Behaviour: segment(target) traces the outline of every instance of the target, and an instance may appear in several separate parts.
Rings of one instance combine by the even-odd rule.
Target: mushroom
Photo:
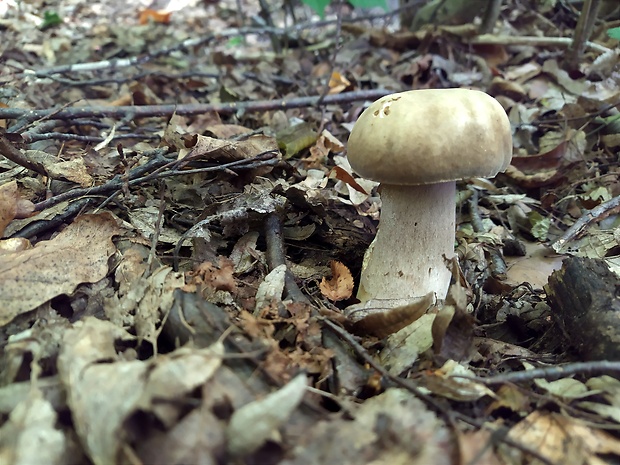
[[[376,300],[405,301],[432,293],[439,299],[445,299],[452,276],[443,259],[454,257],[455,223],[455,181],[472,177],[492,177],[508,168],[512,155],[511,127],[505,110],[494,98],[480,91],[463,89],[442,89],[438,90],[416,90],[388,95],[372,103],[361,115],[353,127],[348,142],[348,157],[351,167],[361,176],[381,183],[382,210],[377,235],[365,255],[357,297],[363,303]]]

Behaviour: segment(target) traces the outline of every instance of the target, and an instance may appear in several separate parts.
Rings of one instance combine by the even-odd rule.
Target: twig
[[[480,429],[489,429],[495,439],[526,453],[548,465],[556,465],[552,461],[538,452],[522,444],[507,437],[508,429],[504,427],[497,427],[475,419],[459,412],[449,410],[438,404],[431,396],[424,393],[414,384],[410,381],[391,374],[381,365],[372,358],[364,348],[355,339],[352,335],[342,328],[325,318],[321,318],[325,325],[339,337],[346,341],[357,354],[370,366],[385,378],[394,384],[406,389],[435,409],[435,411],[441,414],[449,423],[453,424],[455,420],[460,420],[470,425]]]
[[[163,156],[167,152],[167,148],[161,148],[147,154],[153,159],[143,165],[135,168],[130,171],[127,176],[116,175],[114,178],[101,185],[88,188],[79,188],[73,189],[36,204],[35,205],[35,211],[41,211],[64,201],[86,196],[91,196],[105,194],[120,189],[128,178],[130,180],[129,184],[132,185],[131,180],[136,181],[144,179],[142,176],[146,173],[171,163],[169,159]]]
[[[265,221],[265,234],[267,246],[267,261],[270,271],[278,266],[286,263],[282,227],[280,219],[277,213],[273,212],[268,215]],[[285,274],[285,290],[288,297],[297,302],[302,302],[307,304],[311,304],[309,300],[303,293],[298,286],[291,271],[287,268]]]
[[[0,154],[17,164],[33,171],[42,175],[47,176],[47,174],[45,170],[42,166],[31,161],[7,139],[0,135]]]
[[[568,56],[567,62],[570,67],[577,68],[584,50],[584,46],[591,35],[597,17],[600,4],[600,0],[585,0],[583,5],[575,31],[573,39]]]
[[[484,34],[491,33],[499,17],[501,10],[502,0],[491,0],[487,6],[483,18],[482,23],[480,27],[480,33]]]
[[[25,143],[30,143],[43,140],[53,140],[74,141],[78,141],[92,143],[98,143],[104,141],[105,137],[80,135],[67,133],[53,132],[45,132],[47,133],[35,134],[31,134],[23,137]],[[129,139],[138,139],[142,141],[149,140],[157,140],[161,138],[160,136],[153,134],[148,134],[128,133],[126,134],[118,134],[111,138],[110,142]]]
[[[65,222],[70,218],[77,215],[85,208],[91,204],[95,203],[95,198],[82,198],[68,205],[68,207],[59,214],[48,220],[37,220],[33,221],[11,236],[12,237],[32,238],[57,227]]]
[[[578,362],[561,365],[509,373],[492,377],[481,377],[459,376],[459,378],[466,378],[487,385],[494,385],[510,383],[519,383],[541,378],[551,381],[579,374],[588,375],[599,375],[604,374],[616,377],[620,377],[620,362],[614,361],[593,361],[591,362]]]
[[[469,43],[478,44],[513,45],[551,46],[570,47],[573,41],[571,38],[559,37],[513,36],[507,36],[488,34],[483,34],[472,39]],[[584,45],[600,53],[607,53],[612,51],[608,48],[593,42],[587,41]]]
[[[558,239],[554,242],[551,246],[556,253],[560,253],[564,251],[567,243],[577,238],[584,233],[586,228],[593,222],[602,220],[614,213],[620,208],[620,196],[617,196],[601,204],[586,213],[577,221]]]
[[[330,89],[330,83],[334,70],[334,65],[336,61],[338,53],[341,47],[340,41],[342,29],[342,12],[344,4],[344,0],[338,0],[336,4],[337,12],[337,16],[335,44],[332,55],[329,61],[328,60],[329,67],[324,88],[317,102],[316,106],[321,106]],[[322,117],[321,121],[323,121]]]
[[[176,104],[108,107],[104,106],[82,107],[73,107],[60,110],[51,109],[39,110],[28,110],[13,108],[0,108],[0,119],[9,119],[22,118],[28,121],[32,121],[52,115],[57,119],[69,119],[91,117],[103,117],[120,118],[128,114],[132,114],[134,118],[157,116],[166,116],[175,113],[179,115],[205,114],[211,112],[216,112],[224,114],[233,114],[239,112],[257,112],[280,109],[288,109],[315,106],[319,100],[321,96],[311,96],[287,99],[250,101],[214,104]],[[363,100],[373,100],[392,93],[393,91],[382,89],[373,89],[348,92],[326,96],[323,100],[324,105],[348,103]]]

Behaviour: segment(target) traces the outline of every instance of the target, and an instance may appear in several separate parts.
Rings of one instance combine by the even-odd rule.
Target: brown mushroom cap
[[[355,124],[348,141],[348,158],[353,169],[361,176],[387,184],[410,185],[436,183],[474,177],[492,177],[508,168],[512,155],[512,143],[510,123],[503,107],[492,97],[480,91],[464,89],[434,89],[430,90],[416,90],[388,95],[376,101],[365,110]]]

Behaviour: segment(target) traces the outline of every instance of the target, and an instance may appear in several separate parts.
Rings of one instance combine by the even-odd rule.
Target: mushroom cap
[[[505,111],[498,101],[484,92],[465,89],[432,89],[410,91],[388,95],[372,103],[360,116],[353,128],[348,141],[348,159],[353,169],[361,176],[387,184],[402,185],[426,184],[450,181],[473,177],[492,177],[507,168],[512,157],[512,141],[510,124]]]

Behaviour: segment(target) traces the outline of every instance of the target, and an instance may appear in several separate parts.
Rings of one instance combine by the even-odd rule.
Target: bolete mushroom
[[[357,297],[363,303],[375,299],[400,301],[435,293],[437,299],[445,299],[450,282],[451,275],[443,260],[454,256],[455,224],[455,181],[472,177],[492,177],[507,168],[512,156],[511,128],[505,110],[494,98],[480,91],[461,89],[436,90],[416,90],[388,95],[372,103],[360,116],[353,128],[348,141],[348,159],[353,169],[361,176],[380,182],[382,205],[379,230],[365,257]]]

